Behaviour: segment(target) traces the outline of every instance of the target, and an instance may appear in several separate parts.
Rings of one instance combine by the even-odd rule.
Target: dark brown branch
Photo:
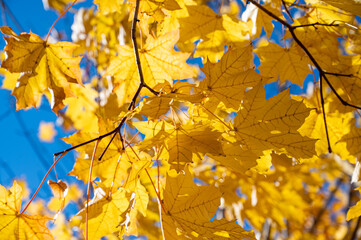
[[[116,129],[112,130],[112,131],[98,137],[87,141],[77,145],[64,150],[60,152],[54,153],[55,158],[56,157],[64,153],[66,153],[75,149],[82,146],[86,145],[95,141],[103,139],[103,138],[108,136],[112,134],[117,131],[118,127]]]
[[[327,142],[328,144],[328,149],[329,153],[332,153],[331,143],[330,142],[328,128],[326,114],[325,109],[325,105],[323,93],[323,79],[321,73],[319,77],[320,81],[320,91],[321,105],[323,118],[325,129]]]
[[[354,75],[352,74],[348,74],[336,73],[328,72],[324,71],[324,74],[336,76],[349,77],[354,77]]]
[[[137,68],[139,75],[140,81],[140,85],[141,87],[144,83],[144,78],[141,66],[141,62],[140,60],[138,48],[136,38],[136,26],[138,19],[139,6],[140,0],[136,0],[136,2],[133,19],[132,24],[131,32],[131,36],[134,52],[136,59]]]
[[[293,26],[293,29],[304,27],[313,27],[317,29],[316,25],[317,26],[325,26],[334,27],[339,26],[339,24],[329,23],[331,24],[321,23],[315,22],[317,23],[308,24]]]
[[[286,4],[284,0],[282,0],[282,4],[287,14],[290,18],[293,22],[293,20],[292,15],[291,15],[287,6],[286,5]]]

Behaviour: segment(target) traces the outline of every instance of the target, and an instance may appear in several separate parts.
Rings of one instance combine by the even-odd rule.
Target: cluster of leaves
[[[145,235],[150,239],[255,239],[255,234],[263,238],[276,237],[285,239],[353,239],[360,221],[346,222],[346,211],[355,198],[350,181],[350,165],[356,163],[354,181],[358,181],[361,130],[357,125],[361,103],[360,26],[356,18],[361,6],[357,1],[311,0],[302,1],[274,0],[239,2],[231,1],[171,0],[130,0],[126,2],[110,0],[93,0],[98,8],[78,9],[73,26],[72,42],[51,43],[32,33],[16,34],[9,26],[0,28],[5,37],[7,58],[3,62],[1,71],[5,77],[3,87],[12,90],[17,100],[17,109],[39,106],[43,97],[48,99],[54,112],[62,119],[64,129],[76,129],[76,133],[63,140],[74,147],[54,155],[61,157],[75,148],[78,154],[73,170],[69,173],[95,189],[92,199],[81,199],[81,194],[67,194],[69,188],[61,181],[50,183],[55,196],[48,208],[55,212],[65,207],[71,201],[80,201],[83,207],[70,224],[58,219],[52,234],[45,225],[49,217],[25,214],[21,207],[22,188],[16,183],[8,190],[0,187],[0,235],[12,239],[52,239],[54,235],[64,239],[73,235],[73,226],[80,227],[86,239],[112,238],[133,235]],[[301,86],[306,78],[314,76],[314,82],[304,95],[293,95],[284,87],[293,84]],[[267,100],[264,85],[277,81],[279,93]],[[361,201],[347,212],[347,220],[359,217],[361,213]],[[62,12],[70,1],[49,1],[48,5]],[[186,61],[199,57],[202,67],[190,66]],[[81,71],[79,54],[87,66]],[[88,74],[89,66],[97,71],[95,75]],[[241,226],[251,226],[253,231],[245,231]],[[261,63],[256,68],[255,59]]]

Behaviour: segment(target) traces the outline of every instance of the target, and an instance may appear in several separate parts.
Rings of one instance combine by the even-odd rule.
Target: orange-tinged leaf
[[[46,226],[46,222],[50,220],[50,218],[42,216],[33,216],[25,214],[19,214],[21,210],[22,194],[22,189],[20,185],[19,186],[15,180],[12,187],[8,191],[4,187],[0,185],[0,234],[1,238],[6,239],[12,240],[25,239],[44,239],[49,240],[53,238],[49,230]]]
[[[62,181],[63,180],[58,180],[58,182],[52,181],[53,180],[48,180],[48,184],[50,187],[55,199],[59,199],[57,200],[61,203],[60,204],[58,208],[58,211],[60,211],[64,208],[65,202],[65,197],[67,196],[68,190],[67,184]]]
[[[53,43],[55,44],[45,42],[38,36],[32,33],[22,33],[18,35],[13,32],[11,28],[7,27],[1,27],[0,30],[10,37],[4,37],[7,42],[5,48],[8,58],[2,62],[2,67],[13,73],[25,73],[18,79],[19,85],[14,90],[13,94],[18,99],[17,108],[25,108],[38,105],[41,97],[44,93],[52,104],[52,109],[56,112],[63,107],[62,101],[67,97],[74,95],[70,88],[70,84],[75,83],[82,84],[79,64],[81,57],[73,57],[72,53],[77,46],[73,43],[65,42]]]
[[[194,182],[187,166],[184,171],[178,174],[173,170],[168,173],[164,195],[163,205],[165,211],[162,215],[162,219],[164,235],[166,239],[180,239],[193,238],[199,236],[209,239],[255,239],[253,232],[248,232],[243,229],[234,221],[230,222],[224,219],[210,221],[216,212],[220,203],[221,194],[217,188],[213,186],[197,186]]]
[[[59,208],[61,211],[62,206],[66,207],[68,203],[72,202],[76,202],[81,199],[83,195],[83,191],[76,185],[75,184],[71,184],[66,190],[66,195],[64,190],[64,192],[57,191],[60,193],[60,196],[54,196],[49,202],[47,206],[49,210],[55,212],[59,211]],[[59,183],[54,182],[57,184]],[[61,189],[60,187],[59,191]]]

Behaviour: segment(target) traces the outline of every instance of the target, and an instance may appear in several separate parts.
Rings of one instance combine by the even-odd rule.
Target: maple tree
[[[96,7],[76,10],[71,42],[50,42],[49,37],[56,20],[44,39],[34,33],[16,33],[9,27],[0,27],[7,44],[4,49],[6,56],[1,65],[1,72],[4,76],[3,88],[10,89],[17,100],[16,109],[39,107],[43,98],[48,98],[52,109],[62,121],[64,129],[75,129],[76,133],[62,139],[72,147],[54,154],[54,162],[29,202],[21,209],[23,187],[15,180],[10,190],[0,185],[0,237],[9,239],[70,239],[75,235],[84,239],[121,238],[132,235],[158,239],[358,239],[361,219],[361,206],[359,181],[361,144],[360,116],[361,102],[360,14],[361,4],[357,1],[318,0],[210,1],[188,0],[131,0],[127,1],[93,0]],[[54,196],[47,205],[47,212],[37,210],[35,197],[52,169],[69,151],[77,151],[76,160],[70,174],[87,184],[86,200],[75,184],[69,186],[61,180],[48,182]],[[60,19],[78,0],[48,0],[49,6],[59,12]],[[68,223],[61,211],[71,202],[80,202],[81,209]],[[41,137],[45,141],[52,141],[54,132],[53,126],[43,123]],[[291,94],[290,84],[302,86],[306,79],[314,77],[302,94]],[[266,99],[265,84],[277,84],[278,89],[274,96]],[[85,71],[84,64],[92,67],[96,74]],[[54,218],[50,231],[45,223]],[[81,228],[81,233],[75,233],[74,226]]]

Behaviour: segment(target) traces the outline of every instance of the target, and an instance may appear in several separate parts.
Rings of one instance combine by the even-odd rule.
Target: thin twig
[[[339,26],[339,24],[329,23],[331,24],[321,23],[315,22],[317,23],[308,24],[293,26],[292,25],[293,29],[304,27],[311,27],[311,26],[317,29],[316,26],[325,26],[334,27]]]
[[[71,5],[68,6],[63,12],[56,20],[51,27],[46,37],[46,40],[45,41],[47,42],[51,32],[55,25],[65,14],[78,0],[74,0]]]
[[[282,1],[282,4],[287,14],[290,18],[293,22],[294,20],[292,16],[289,11],[288,6],[287,8],[286,4],[284,0],[280,0]]]
[[[61,154],[66,153],[73,150],[77,148],[88,144],[95,141],[100,140],[103,138],[108,136],[112,134],[117,131],[118,128],[116,128],[110,132],[107,133],[98,137],[87,141],[82,143],[69,148],[64,150],[60,152],[54,153],[54,156],[57,156]]]
[[[39,191],[41,187],[46,179],[50,172],[56,164],[66,153],[64,153],[59,156],[59,157],[52,165],[48,170],[44,177],[43,178],[35,193],[34,193],[32,197],[25,207],[20,213],[19,215],[23,214],[29,206],[30,204],[33,200]]]
[[[86,240],[88,240],[88,211],[89,203],[90,189],[92,177],[92,172],[93,166],[95,155],[98,145],[100,141],[101,140],[97,140],[95,144],[93,152],[90,166],[88,182],[87,191],[87,196],[86,213]]]
[[[157,196],[159,202],[163,211],[166,213],[165,209],[161,200],[160,194],[159,190],[158,192],[153,181],[152,180],[150,175],[147,169],[146,168],[144,169],[147,174],[150,181],[154,189]]]

